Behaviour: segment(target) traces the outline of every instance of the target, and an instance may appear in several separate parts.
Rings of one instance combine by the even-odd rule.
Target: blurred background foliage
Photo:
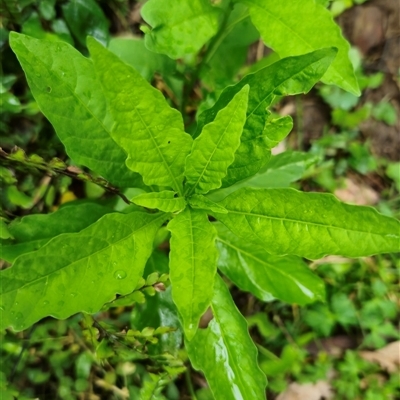
[[[142,39],[140,9],[142,2],[123,0],[0,0],[0,51],[2,60],[0,74],[0,163],[1,240],[13,240],[7,224],[25,215],[52,212],[70,201],[92,201],[123,210],[125,202],[96,177],[85,173],[69,159],[49,122],[42,115],[30,92],[23,72],[8,44],[9,31],[19,31],[37,38],[70,43],[86,56],[86,35],[94,36],[161,90],[172,106],[185,111],[187,131],[195,129],[195,115],[211,106],[225,86],[277,60],[278,56],[263,45],[249,18],[238,21],[242,10],[235,8],[228,22],[232,27],[217,49],[200,68],[195,55],[175,61],[146,49]],[[315,0],[330,9],[352,46],[351,56],[362,93],[358,98],[338,88],[320,84],[307,95],[279,99],[274,106],[275,115],[291,115],[295,122],[295,129],[276,150],[261,184],[277,187],[291,186],[305,190],[332,192],[344,202],[376,207],[381,213],[400,218],[400,65],[399,3],[394,0]],[[48,318],[34,325],[30,330],[18,333],[7,330],[1,333],[0,395],[2,399],[188,399],[209,400],[212,396],[203,377],[189,367],[179,331],[170,332],[168,325],[174,317],[168,279],[166,232],[160,232],[156,245],[159,249],[149,261],[143,282],[129,297],[108,305],[95,316],[77,315],[63,322]],[[399,375],[399,257],[389,255],[356,260],[334,257],[315,261],[309,265],[327,283],[327,300],[301,308],[276,301],[263,303],[231,286],[235,301],[248,320],[251,334],[258,346],[260,364],[269,381],[268,399],[288,400],[297,398],[350,400],[363,399],[384,400],[400,398]],[[0,269],[9,266],[0,261]]]

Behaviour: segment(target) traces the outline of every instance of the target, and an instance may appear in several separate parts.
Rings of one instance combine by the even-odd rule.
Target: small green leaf
[[[202,132],[193,142],[192,151],[186,159],[185,175],[187,179],[187,184],[190,189],[189,193],[206,193],[211,190],[219,188],[230,164],[234,161],[236,151],[240,144],[240,140],[246,115],[249,86],[245,85],[232,99],[226,106],[218,112],[213,122],[204,126]]]
[[[183,321],[183,326],[186,336],[190,340],[196,332],[200,318],[208,308],[212,298],[217,256],[215,245],[216,232],[212,224],[208,220],[207,215],[204,211],[187,208],[171,220],[167,227],[172,233],[170,244],[171,248],[170,255],[170,278],[172,286],[172,296]]]
[[[304,193],[290,188],[274,189],[259,189],[243,188],[228,196],[219,203],[228,210],[228,214],[215,214],[219,220],[238,236],[247,241],[251,241],[264,247],[268,253],[280,255],[285,254],[292,254],[312,259],[320,258],[328,254],[355,257],[367,256],[380,253],[400,251],[400,222],[392,218],[379,214],[375,209],[368,207],[354,206],[339,202],[333,195],[317,193]]]
[[[225,208],[220,205],[216,203],[215,203],[202,195],[192,195],[188,200],[189,203],[192,208],[207,210],[212,211],[219,213],[226,213],[228,212]]]
[[[177,193],[182,194],[182,186],[184,163],[192,144],[192,137],[185,133],[181,114],[169,106],[161,92],[151,86],[136,70],[124,63],[95,40],[89,37],[88,46],[93,59],[96,72],[102,84],[115,123],[110,135],[128,154],[126,165],[132,170],[141,174],[146,185],[171,186]]]
[[[215,399],[234,400],[240,399],[245,400],[265,399],[266,378],[257,365],[257,350],[248,332],[247,322],[237,309],[225,284],[221,278],[217,276],[214,295],[212,302],[212,309],[214,316],[206,329],[198,330],[192,341],[185,341],[188,354],[194,368],[203,372],[214,395]]]
[[[0,219],[0,239],[13,239],[13,237],[9,230],[7,225],[3,219]],[[4,259],[6,258],[3,255],[3,245],[1,248],[1,258]]]
[[[151,30],[145,29],[145,44],[148,49],[157,53],[165,54],[174,59],[180,58],[187,54],[195,53],[199,51],[203,45],[217,33],[219,18],[221,14],[221,9],[212,6],[209,0],[198,0],[182,1],[178,2],[173,0],[150,0],[141,8],[141,14],[144,20],[151,26]]]
[[[222,187],[228,187],[239,181],[247,178],[257,173],[269,160],[271,146],[287,134],[290,123],[288,119],[277,121],[275,126],[268,125],[273,121],[268,121],[269,115],[265,110],[269,107],[276,96],[304,93],[308,92],[323,75],[336,55],[336,49],[323,49],[301,56],[285,58],[254,73],[248,75],[235,85],[225,88],[214,106],[200,114],[198,118],[198,126],[196,132],[197,136],[203,127],[213,121],[219,110],[223,109],[240,90],[246,85],[250,85],[248,105],[246,120],[241,138],[241,143],[235,154],[235,159],[228,169],[227,174],[222,183]],[[274,130],[280,126],[279,134]]]
[[[140,206],[152,209],[158,209],[165,212],[175,212],[180,211],[184,209],[186,205],[186,200],[182,197],[175,197],[176,193],[172,191],[160,191],[162,192],[144,193],[139,195],[133,198],[131,201]]]
[[[93,36],[103,44],[107,44],[109,37],[108,27],[109,23],[98,3],[94,0],[70,0],[68,3],[62,6],[64,17],[71,31],[82,46],[86,46],[86,36]]]
[[[113,123],[101,87],[96,79],[92,62],[83,56],[71,46],[62,42],[53,42],[34,39],[15,32],[10,32],[10,44],[23,68],[33,95],[43,113],[53,125],[69,156],[78,164],[86,166],[98,173],[115,185],[125,187],[134,187],[140,184],[140,177],[128,169],[125,165],[126,154],[110,137],[111,128]]]
[[[117,292],[124,296],[134,290],[142,274],[146,262],[152,251],[154,237],[159,227],[167,218],[167,214],[149,214],[138,212],[127,214],[108,213],[95,223],[78,233],[69,233],[58,236],[37,251],[25,254],[19,257],[12,267],[0,272],[1,283],[0,292],[0,329],[11,326],[17,331],[25,329],[40,319],[49,315],[62,319],[81,311],[92,313],[98,311],[104,303],[111,301]]]
[[[64,233],[69,233],[78,232],[95,222],[101,217],[106,214],[112,212],[112,209],[93,203],[84,203],[80,204],[68,203],[55,212],[47,214],[32,214],[13,221],[8,227],[15,240],[11,243],[4,243],[1,247],[1,257],[9,262],[13,262],[15,258],[22,254],[37,250],[54,237]]]
[[[325,289],[324,282],[310,270],[306,263],[301,259],[294,256],[274,256],[267,253],[262,247],[239,238],[221,224],[216,224],[218,234],[216,243],[219,253],[218,268],[237,286],[242,290],[250,292],[263,301],[271,301],[275,297],[282,301],[304,305],[318,300],[325,301]]]
[[[303,54],[326,47],[335,46],[338,50],[338,54],[335,60],[324,75],[322,81],[328,84],[334,84],[358,96],[360,92],[353,68],[349,58],[350,45],[343,37],[339,27],[334,21],[329,11],[312,0],[296,0],[284,3],[273,0],[239,0],[248,6],[253,23],[259,31],[266,45],[272,48],[282,57]]]

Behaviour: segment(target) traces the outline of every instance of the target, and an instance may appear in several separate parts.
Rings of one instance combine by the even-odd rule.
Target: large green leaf
[[[191,154],[186,159],[185,174],[189,188],[189,194],[194,192],[204,194],[211,190],[219,188],[230,164],[235,160],[235,153],[240,144],[240,140],[246,115],[249,86],[245,85],[232,99],[225,108],[221,109],[216,116],[212,123],[205,125],[200,135],[193,142]]]
[[[214,395],[215,399],[234,400],[240,399],[245,400],[265,399],[266,378],[257,365],[257,350],[248,332],[247,322],[237,309],[227,287],[220,277],[216,277],[215,290],[212,304],[213,318],[206,329],[198,330],[192,341],[186,341],[186,347],[193,367],[203,372]]]
[[[159,227],[167,219],[167,214],[148,214],[140,212],[134,212],[126,215],[114,213],[103,216],[100,220],[78,233],[70,233],[59,235],[37,251],[25,254],[19,257],[11,268],[0,272],[1,285],[0,290],[0,329],[10,326],[17,330],[25,329],[40,319],[49,315],[62,319],[80,311],[92,313],[98,311],[104,303],[112,300],[116,293],[126,295],[134,289],[142,273],[146,262],[152,251],[154,237]]]
[[[110,133],[113,122],[109,113],[104,95],[95,76],[92,62],[66,43],[38,40],[15,32],[10,32],[10,45],[17,56],[24,70],[33,95],[41,110],[53,125],[69,156],[78,164],[86,166],[95,171],[116,185],[126,187],[133,187],[141,181],[140,177],[125,166],[126,154],[110,137]]]
[[[365,256],[381,253],[400,251],[400,222],[392,218],[379,214],[375,209],[368,207],[353,206],[339,202],[333,195],[317,193],[304,193],[290,188],[274,189],[260,189],[242,188],[228,196],[219,203],[228,210],[228,214],[215,214],[219,220],[238,236],[245,240],[260,244],[265,248],[268,253],[281,255],[292,254],[312,259],[316,259],[328,254],[355,257]]]
[[[109,21],[105,16],[101,8],[95,0],[70,0],[68,3],[62,6],[64,17],[71,31],[78,40],[81,45],[85,46],[87,36],[92,36],[101,42],[105,44],[108,42],[109,36],[108,27]]]
[[[350,45],[343,37],[339,27],[334,21],[330,13],[327,9],[311,0],[294,0],[283,2],[272,0],[237,0],[248,5],[253,23],[259,31],[265,43],[283,57],[302,54],[326,47],[335,46],[338,50],[337,57],[323,77],[322,81],[329,84],[334,84],[358,96],[360,92],[353,68],[349,58]]]
[[[221,224],[217,224],[217,246],[219,253],[218,268],[237,286],[242,290],[250,292],[263,301],[270,301],[272,296],[286,302],[304,305],[319,300],[325,301],[325,289],[324,282],[310,270],[306,263],[300,258],[293,256],[276,256],[268,254],[262,247],[239,238]]]
[[[182,318],[184,331],[189,341],[196,332],[200,318],[207,309],[211,301],[213,293],[214,279],[216,272],[217,251],[215,247],[216,230],[208,220],[207,214],[200,210],[193,210],[188,207],[169,222],[168,227],[172,234],[170,244],[171,248],[170,255],[170,278],[172,286],[172,296]]]
[[[185,1],[163,0],[150,0],[141,8],[141,14],[143,18],[152,28],[146,30],[145,43],[148,49],[157,53],[163,53],[174,59],[180,58],[187,54],[196,53],[211,37],[215,35],[218,29],[218,24],[221,13],[221,9],[212,6],[209,0],[195,0]]]
[[[14,240],[3,241],[0,251],[1,258],[11,263],[20,255],[28,252],[37,250],[54,237],[64,233],[69,233],[78,232],[95,222],[105,214],[112,212],[112,209],[93,203],[84,203],[80,204],[68,203],[66,205],[53,213],[47,214],[35,214],[26,216],[9,224],[8,228]]]
[[[184,209],[186,205],[185,198],[181,197],[175,197],[176,193],[172,191],[162,191],[160,192],[144,193],[134,197],[132,200],[135,204],[148,208],[154,209],[158,209],[165,212],[176,212]]]
[[[126,163],[129,168],[141,174],[146,184],[172,187],[177,192],[181,194],[184,165],[185,159],[190,150],[192,143],[192,138],[184,132],[182,117],[178,111],[170,107],[160,91],[154,88],[132,67],[124,63],[116,56],[105,48],[94,39],[88,37],[88,46],[93,59],[96,72],[103,86],[113,118],[115,123],[111,133],[112,138],[129,154]]]
[[[136,37],[124,37],[120,38],[118,37],[110,40],[109,46],[108,48],[122,60],[137,70],[141,75],[144,78],[148,81],[152,80],[156,72],[160,73],[163,77],[167,77],[173,74],[176,68],[175,66],[176,62],[172,60],[167,56],[155,53],[147,49],[144,44],[144,40]]]
[[[213,107],[199,115],[198,122],[197,135],[204,126],[214,120],[218,111],[225,107],[231,100],[245,85],[249,84],[250,88],[246,120],[241,138],[241,143],[235,154],[235,160],[228,169],[227,174],[222,183],[222,187],[227,187],[258,172],[261,167],[266,164],[270,156],[270,147],[274,141],[269,138],[267,126],[269,115],[265,110],[269,107],[276,96],[308,92],[323,75],[336,55],[336,49],[322,49],[306,55],[286,58],[245,77],[238,83],[225,89]],[[289,125],[283,124],[282,129],[287,129]],[[272,131],[274,138],[277,132]]]

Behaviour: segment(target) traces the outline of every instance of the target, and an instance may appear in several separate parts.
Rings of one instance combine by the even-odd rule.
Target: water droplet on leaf
[[[42,304],[44,305],[44,306],[49,304],[49,301],[45,300],[44,300]]]
[[[52,89],[49,85],[46,89],[46,90],[49,94],[52,90]]]
[[[114,278],[120,280],[121,280],[126,278],[127,274],[125,271],[121,270],[117,270],[114,274]]]
[[[70,294],[71,297],[76,297],[77,294],[73,292],[71,293]]]
[[[23,314],[19,312],[15,315],[15,319],[18,320],[23,318]]]

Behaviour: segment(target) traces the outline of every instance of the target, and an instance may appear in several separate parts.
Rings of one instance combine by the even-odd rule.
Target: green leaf
[[[69,156],[78,164],[86,166],[118,186],[127,187],[133,187],[139,183],[140,177],[125,166],[126,153],[110,138],[110,132],[113,122],[108,111],[106,101],[102,92],[101,87],[96,79],[92,63],[71,46],[62,42],[54,42],[37,40],[11,31],[10,36],[10,45],[17,56],[23,68],[33,95],[41,110],[53,125]]]
[[[338,55],[321,80],[328,84],[334,84],[358,96],[360,92],[353,68],[349,58],[350,45],[343,37],[339,27],[334,21],[329,11],[312,0],[296,0],[282,3],[271,0],[239,0],[249,7],[250,15],[254,24],[259,31],[265,43],[283,57],[303,54],[326,47],[335,46],[338,50]]]
[[[280,120],[282,134],[277,136],[276,130],[272,129],[270,137],[268,129],[275,128],[270,125],[269,114],[265,110],[269,107],[276,96],[304,93],[308,92],[323,75],[336,55],[336,49],[322,49],[306,55],[286,58],[264,68],[253,74],[248,75],[235,85],[225,88],[215,105],[201,114],[198,119],[197,135],[203,127],[213,121],[218,111],[225,107],[231,100],[245,85],[250,84],[248,106],[246,120],[241,138],[241,143],[235,154],[235,160],[228,169],[227,175],[222,182],[222,187],[230,186],[237,182],[253,175],[268,162],[270,155],[270,146],[280,137],[284,136],[286,131],[289,127],[287,118],[283,125]]]
[[[60,319],[64,319],[75,313],[82,311],[93,313],[99,310],[103,304],[112,300],[116,293],[123,295],[132,292],[140,278],[146,262],[152,251],[154,237],[159,227],[167,218],[167,214],[150,214],[134,212],[126,215],[114,213],[103,216],[100,220],[78,233],[63,234],[53,239],[37,251],[20,256],[12,267],[0,272],[2,284],[0,288],[0,313],[1,329],[11,326],[16,330],[23,330],[42,318],[49,315]]]
[[[1,258],[9,262],[13,262],[15,258],[22,254],[37,250],[54,237],[64,233],[71,233],[78,232],[95,222],[101,217],[106,214],[112,212],[112,209],[93,203],[84,203],[80,204],[68,203],[55,212],[48,214],[35,214],[26,216],[12,222],[8,227],[10,232],[15,239],[11,242],[4,242],[1,247]]]
[[[203,45],[217,33],[219,20],[221,13],[221,9],[212,6],[209,0],[174,1],[172,0],[150,0],[141,8],[141,14],[144,20],[150,25],[151,29],[145,28],[145,43],[148,49],[157,53],[163,53],[174,59],[180,58],[187,54],[195,53],[199,51]]]
[[[156,72],[160,73],[162,76],[167,77],[175,72],[175,62],[166,56],[152,52],[145,47],[144,40],[134,37],[114,38],[110,40],[109,46],[109,50],[118,56],[121,60],[135,68],[141,75],[144,78],[148,81],[152,80]]]
[[[208,220],[207,215],[204,211],[187,208],[171,220],[167,227],[172,233],[170,244],[171,248],[170,255],[170,278],[172,286],[172,296],[182,318],[184,331],[189,341],[196,332],[200,318],[208,308],[212,298],[217,256],[215,245],[216,232],[212,224]]]
[[[274,189],[259,189],[243,188],[228,196],[219,203],[228,210],[228,214],[215,214],[219,220],[238,236],[245,240],[262,245],[268,253],[281,255],[286,254],[292,254],[312,259],[320,258],[328,254],[355,257],[367,256],[379,253],[400,251],[400,221],[381,215],[374,209],[369,207],[353,206],[339,202],[333,195],[316,193],[304,193],[290,188]]]
[[[216,203],[215,203],[202,195],[192,195],[188,200],[189,203],[192,208],[207,210],[212,211],[219,213],[226,213],[228,212],[225,208],[220,205]]]
[[[204,60],[205,64],[201,71],[201,76],[202,82],[211,87],[223,88],[229,84],[231,84],[233,79],[245,62],[248,52],[248,46],[258,40],[259,34],[251,22],[248,12],[247,7],[241,4],[236,4],[229,17],[225,27],[218,39],[218,44],[215,51],[211,53],[208,59]]]
[[[71,31],[82,46],[86,46],[86,36],[92,36],[104,44],[108,43],[109,37],[108,27],[109,23],[98,3],[94,0],[70,0],[68,3],[62,6],[64,17]]]
[[[136,204],[147,208],[154,209],[158,209],[165,212],[175,212],[183,210],[185,208],[186,204],[185,198],[181,197],[175,197],[176,193],[172,191],[160,191],[162,192],[145,193],[138,195],[131,200]]]
[[[189,152],[192,144],[192,137],[185,133],[181,114],[169,106],[161,92],[151,86],[136,70],[124,63],[113,54],[92,38],[88,38],[88,46],[93,59],[96,72],[102,84],[115,122],[114,127],[110,134],[115,141],[129,154],[126,163],[129,168],[141,174],[146,184],[172,187],[177,193],[182,194],[182,183],[185,158]]]
[[[319,157],[313,154],[294,151],[286,151],[284,152],[272,157],[269,163],[265,167],[260,170],[260,172],[246,182],[246,186],[251,187],[269,188],[276,187],[287,187],[291,185],[289,184],[302,178],[307,169],[312,165],[319,161]]]
[[[212,302],[212,309],[214,316],[206,329],[198,330],[192,341],[185,341],[188,354],[194,368],[203,372],[216,399],[235,400],[239,399],[246,400],[265,399],[266,378],[257,365],[257,350],[248,332],[247,322],[237,309],[225,284],[219,276],[215,282],[215,290]]]
[[[240,140],[246,115],[249,86],[245,85],[232,99],[227,106],[220,110],[213,121],[209,124],[205,125],[201,133],[193,142],[192,151],[186,159],[186,163],[185,174],[189,188],[189,193],[206,193],[211,190],[219,188],[230,164],[235,160],[235,153],[240,144]]]
[[[218,268],[237,286],[242,290],[250,292],[263,301],[271,301],[274,297],[286,302],[304,305],[319,300],[325,301],[325,289],[324,282],[310,270],[306,263],[296,256],[276,256],[268,254],[263,247],[250,243],[239,238],[221,224],[216,224],[218,234],[216,243],[219,253]]]

